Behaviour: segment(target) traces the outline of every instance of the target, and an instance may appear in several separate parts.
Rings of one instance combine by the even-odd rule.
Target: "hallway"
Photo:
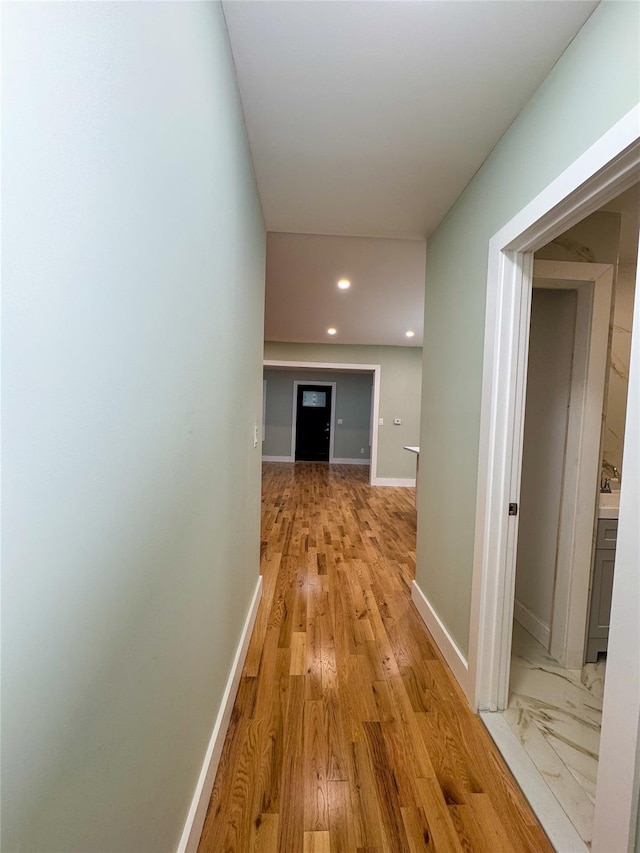
[[[369,487],[366,467],[268,463],[263,466],[262,533],[263,598],[250,645],[201,840],[199,853],[270,851],[281,853],[356,851],[469,851],[547,851],[550,845],[479,720],[471,712],[409,599],[415,564],[414,489]]]

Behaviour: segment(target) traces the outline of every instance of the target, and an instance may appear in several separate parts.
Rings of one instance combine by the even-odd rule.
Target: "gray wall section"
[[[490,238],[632,108],[640,101],[640,76],[637,36],[640,25],[640,7],[636,3],[608,2],[599,5],[473,179],[427,244],[420,478],[418,500],[417,583],[465,656],[468,652],[477,483],[485,312],[487,289],[487,252]],[[430,472],[446,470],[447,491],[429,489],[427,479]]]
[[[264,369],[264,377],[267,382],[265,437],[262,453],[266,456],[291,456],[291,447],[294,380],[312,383],[316,381],[327,382],[336,382],[336,395],[334,403],[335,430],[334,439],[334,457],[351,459],[368,460],[370,455],[370,434],[372,374],[340,373],[333,371],[285,371]],[[342,425],[336,422],[342,418]]]
[[[330,344],[310,344],[275,342],[269,341],[264,344],[264,356],[267,360],[290,361],[304,361],[320,363],[381,364],[380,393],[380,415],[384,420],[384,426],[373,425],[378,429],[378,444],[377,477],[382,478],[410,479],[416,476],[416,464],[415,455],[402,449],[403,445],[419,445],[420,415],[421,405],[420,390],[422,367],[422,349],[417,347],[367,346]],[[392,421],[397,417],[402,419],[402,425],[396,427]]]
[[[215,3],[82,3],[8,4],[3,10],[3,339],[2,851],[169,853],[177,848],[257,580],[259,561],[260,448],[253,449],[254,423],[260,424],[265,236],[221,8]]]

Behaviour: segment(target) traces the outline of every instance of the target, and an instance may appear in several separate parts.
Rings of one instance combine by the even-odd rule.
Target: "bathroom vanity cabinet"
[[[596,663],[599,653],[607,651],[613,580],[618,523],[618,519],[598,518],[596,545],[593,568],[585,662],[590,663]]]

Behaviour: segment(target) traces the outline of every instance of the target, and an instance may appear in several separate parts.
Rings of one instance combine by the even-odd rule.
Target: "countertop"
[[[620,491],[614,491],[612,492],[602,492],[599,494],[598,511],[598,518],[607,519],[617,519],[619,516],[619,507]]]

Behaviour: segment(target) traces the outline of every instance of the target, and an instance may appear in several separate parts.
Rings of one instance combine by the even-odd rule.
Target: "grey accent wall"
[[[3,220],[3,326],[2,851],[29,853],[168,853],[177,847],[259,575],[260,448],[252,446],[254,426],[261,418],[265,235],[221,7],[216,3],[72,3],[9,3],[3,10]]]
[[[420,481],[418,491],[417,581],[438,616],[465,656],[468,652],[476,503],[488,251],[489,239],[566,168],[640,101],[640,61],[637,38],[640,22],[640,7],[636,3],[608,2],[599,5],[472,180],[436,232],[428,239],[422,401]],[[446,491],[429,488],[429,474],[446,469]]]
[[[403,450],[403,445],[419,445],[420,413],[420,389],[422,369],[422,350],[418,347],[366,346],[331,344],[306,344],[275,342],[269,341],[264,344],[264,357],[269,360],[292,361],[307,361],[319,363],[381,364],[380,415],[384,420],[384,426],[373,425],[378,429],[378,444],[377,477],[408,479],[416,476],[416,464],[415,455]],[[397,417],[402,420],[401,426],[395,426],[392,421]]]
[[[286,371],[265,369],[264,375],[267,385],[265,435],[263,446],[263,456],[290,456],[291,450],[294,381],[313,382],[336,382],[336,394],[334,404],[335,421],[334,442],[334,457],[351,459],[368,460],[370,456],[370,426],[371,414],[372,374],[342,373],[334,371]],[[338,419],[343,420],[342,424],[337,423]]]

